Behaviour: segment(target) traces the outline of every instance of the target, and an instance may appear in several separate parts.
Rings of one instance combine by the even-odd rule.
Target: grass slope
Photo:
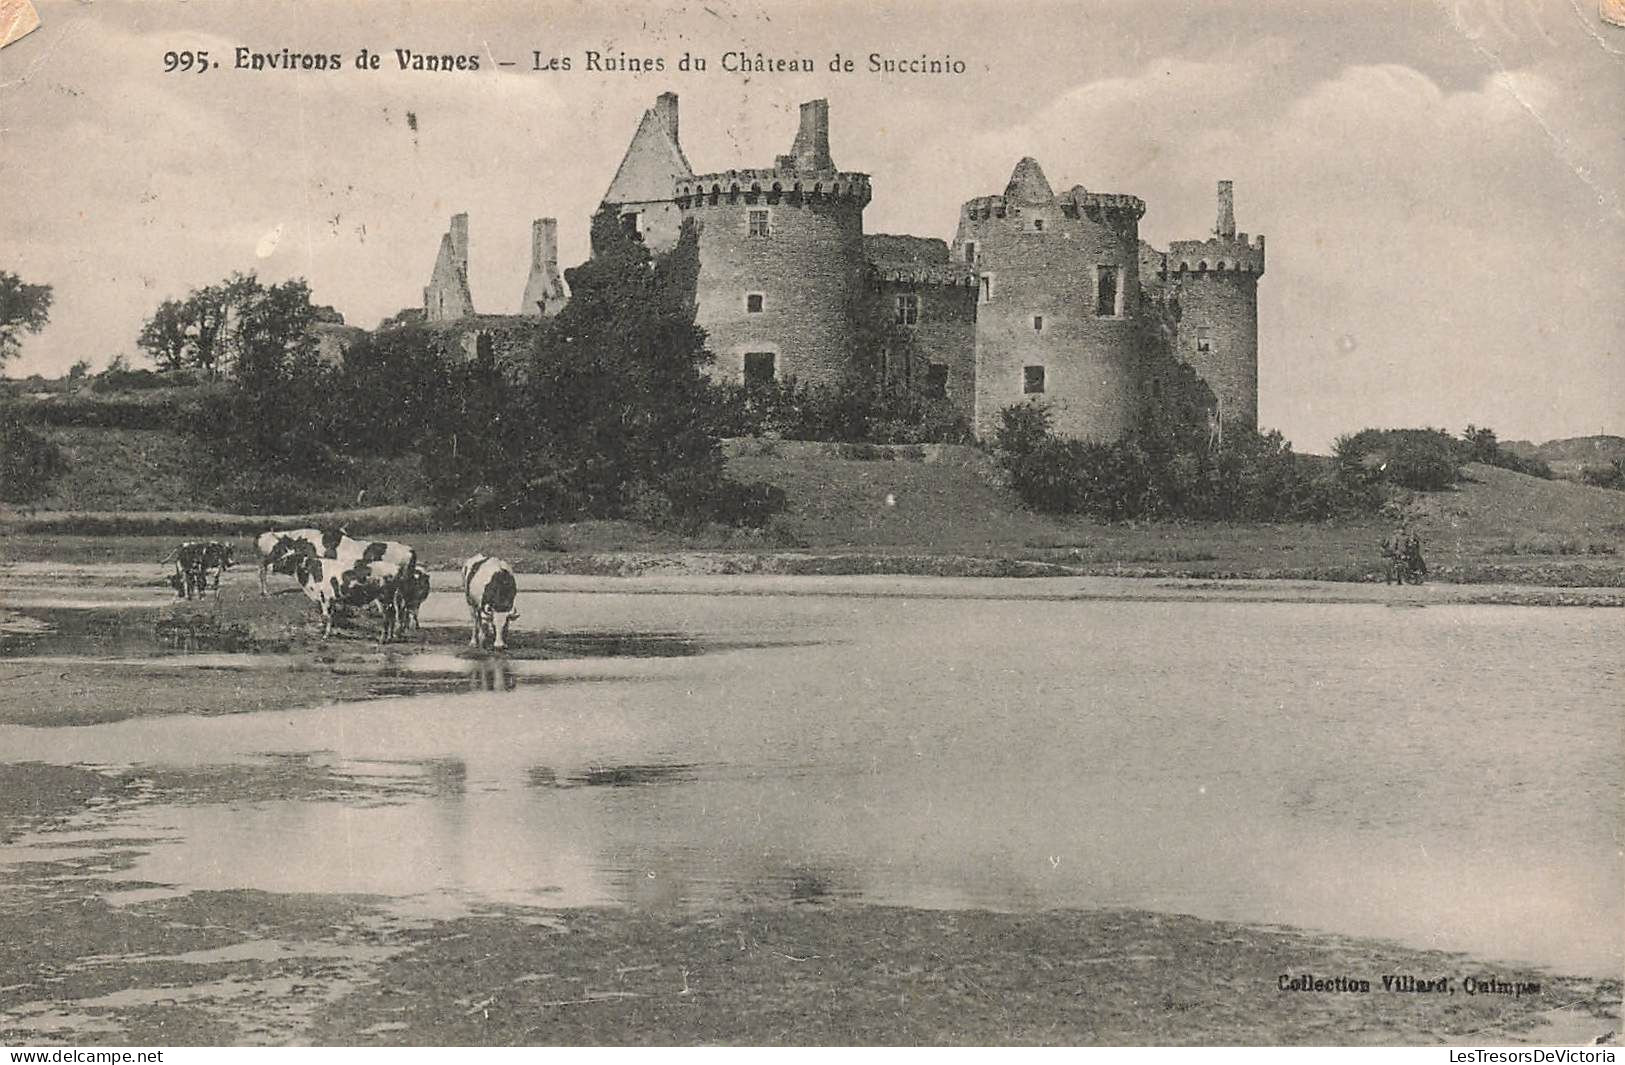
[[[1379,545],[1390,524],[1378,517],[1321,524],[1105,524],[1027,512],[999,482],[990,458],[971,447],[893,447],[743,440],[726,445],[729,472],[738,479],[772,483],[787,492],[789,508],[762,531],[710,527],[692,535],[616,521],[562,523],[521,530],[434,532],[431,517],[420,508],[394,507],[277,517],[187,513],[44,514],[0,519],[9,534],[0,555],[9,560],[146,558],[165,537],[206,534],[240,537],[244,558],[251,553],[245,539],[265,526],[346,523],[358,535],[406,534],[430,565],[454,567],[476,549],[500,555],[529,571],[633,573],[671,565],[674,552],[725,552],[755,556],[785,552],[848,556],[838,572],[973,572],[950,555],[1057,564],[1073,572],[1133,576],[1312,578],[1346,581],[1381,580]],[[1449,581],[1530,583],[1558,586],[1625,586],[1625,494],[1475,464],[1455,490],[1418,496],[1409,508],[1436,577]],[[87,465],[65,478],[61,498],[154,510],[163,499],[186,499],[175,470],[177,441],[139,430],[80,430],[81,438],[106,438]],[[108,533],[130,538],[129,553]]]

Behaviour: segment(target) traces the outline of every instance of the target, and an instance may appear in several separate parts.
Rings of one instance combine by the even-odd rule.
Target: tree
[[[214,377],[234,368],[243,355],[246,328],[265,329],[266,314],[287,313],[298,305],[285,289],[289,285],[305,286],[303,281],[289,281],[280,286],[264,286],[254,274],[235,273],[221,283],[194,290],[183,300],[166,299],[143,325],[136,342],[155,359],[161,369],[177,369],[190,365]],[[314,309],[298,314],[306,327],[315,320]],[[304,299],[308,306],[308,287]]]
[[[136,343],[153,358],[160,370],[177,370],[186,366],[192,343],[190,311],[187,304],[178,300],[166,299],[143,325]]]
[[[722,399],[703,371],[709,359],[703,331],[695,326],[698,232],[687,224],[673,250],[656,257],[623,230],[612,212],[594,218],[591,260],[567,272],[573,298],[541,331],[532,357],[508,380],[490,360],[474,359],[453,375],[450,402],[457,406],[423,452],[439,503],[458,518],[516,523],[581,515],[634,518],[655,523],[760,520],[779,500],[725,479],[720,444]]]
[[[38,334],[48,322],[54,292],[51,286],[25,283],[19,275],[0,270],[0,368],[19,351],[22,333]]]

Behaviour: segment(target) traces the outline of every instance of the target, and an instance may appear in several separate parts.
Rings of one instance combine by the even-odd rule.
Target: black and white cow
[[[404,633],[409,623],[413,630],[421,631],[418,616],[419,609],[430,593],[430,581],[428,573],[421,569],[416,569],[407,579],[402,589],[400,630]]]
[[[376,604],[382,613],[381,643],[387,643],[400,629],[404,603],[417,577],[415,557],[405,565],[379,560],[370,561],[326,559],[300,555],[294,565],[296,578],[305,594],[318,605],[323,621],[323,639],[330,637],[334,607],[364,608]]]
[[[336,558],[339,546],[347,537],[342,529],[301,528],[288,530],[272,530],[262,534],[255,540],[259,563],[259,581],[262,596],[268,595],[267,575],[272,572],[295,576],[298,559],[302,557]]]
[[[519,615],[515,607],[517,588],[513,570],[507,562],[480,553],[468,559],[462,567],[462,581],[473,629],[470,640],[470,647],[483,648],[487,632],[491,637],[491,645],[494,650],[505,650],[508,624]]]
[[[200,599],[210,587],[209,575],[213,575],[212,588],[217,591],[222,573],[236,564],[232,546],[215,541],[185,541],[161,561],[174,560],[175,572],[169,580],[177,593],[177,598],[191,599],[194,589]]]

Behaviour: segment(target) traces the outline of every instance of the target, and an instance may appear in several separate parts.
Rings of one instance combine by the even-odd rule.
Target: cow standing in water
[[[259,581],[262,596],[268,596],[267,577],[271,571],[297,577],[297,563],[301,557],[322,558],[336,558],[340,544],[348,538],[342,529],[322,530],[314,527],[288,530],[270,530],[255,539],[259,562]]]
[[[318,605],[323,621],[323,639],[331,635],[334,607],[362,608],[376,604],[382,615],[380,643],[386,643],[403,628],[404,606],[410,588],[416,583],[415,561],[406,565],[378,560],[362,561],[323,559],[300,554],[295,564],[295,576],[306,596]]]
[[[213,573],[213,589],[218,592],[220,579],[224,571],[236,564],[232,547],[217,541],[188,541],[183,543],[161,561],[175,560],[176,571],[170,580],[177,593],[177,598],[191,599],[194,588],[201,599],[209,588],[209,576]]]
[[[406,581],[401,590],[400,618],[399,631],[404,635],[409,623],[413,630],[420,631],[418,611],[431,592],[429,573],[418,568]]]
[[[515,608],[517,589],[514,573],[510,565],[499,559],[481,554],[469,558],[462,567],[462,578],[466,601],[470,611],[472,627],[470,646],[483,649],[487,631],[491,634],[492,650],[505,650],[507,625],[519,615]]]

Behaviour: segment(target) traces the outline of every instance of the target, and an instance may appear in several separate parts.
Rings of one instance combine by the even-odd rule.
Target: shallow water
[[[691,908],[851,899],[921,907],[1140,907],[1373,936],[1589,974],[1616,975],[1622,963],[1621,734],[1623,615],[1613,611],[1441,606],[1399,611],[1376,606],[1266,603],[1118,603],[916,597],[570,594],[530,594],[516,646],[533,651],[572,632],[681,634],[705,653],[520,663],[438,656],[396,667],[468,678],[451,690],[277,713],[149,718],[71,729],[0,728],[0,758],[191,771],[254,767],[290,754],[341,779],[392,786],[370,801],[339,793],[240,801],[168,801],[163,792],[78,818],[75,829],[137,852],[123,879],[172,891],[230,888],[375,894],[401,910],[440,916],[502,903],[543,908],[592,904]],[[0,848],[0,862],[36,859],[56,842],[49,833]]]

